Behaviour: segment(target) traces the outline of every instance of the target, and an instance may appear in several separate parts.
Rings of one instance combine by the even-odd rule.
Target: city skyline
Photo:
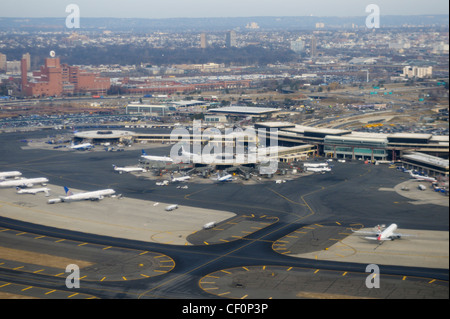
[[[62,1],[46,0],[35,1],[27,0],[18,0],[13,2],[5,3],[2,7],[1,17],[33,18],[38,17],[65,17],[69,14],[65,11],[68,4],[76,4],[80,10],[80,17],[143,18],[155,19],[176,18],[252,17],[261,16],[315,16],[319,17],[334,16],[338,17],[353,16],[366,16],[365,8],[370,4],[375,4],[379,6],[381,15],[429,15],[442,14],[449,11],[449,3],[441,0],[430,0],[425,2],[419,0],[409,1],[401,0],[391,1],[383,0],[373,1],[347,0],[337,3],[332,0],[325,0],[313,3],[304,1],[280,0],[276,2],[269,0],[247,0],[243,1],[231,0],[225,1],[221,0],[217,1],[197,0],[190,1],[170,0],[162,2],[156,1],[130,0],[126,2],[114,0],[109,1],[103,0],[94,1],[80,0],[66,0]]]

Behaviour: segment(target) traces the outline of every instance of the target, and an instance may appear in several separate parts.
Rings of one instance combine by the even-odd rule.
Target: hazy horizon
[[[300,17],[304,16],[323,17],[342,17],[365,16],[369,15],[365,11],[366,6],[373,3],[379,6],[381,15],[401,15],[405,16],[418,15],[448,15],[449,2],[441,0],[396,0],[392,1],[384,0],[373,1],[347,0],[337,2],[333,0],[324,0],[314,3],[296,0],[217,0],[213,1],[205,0],[170,0],[162,1],[129,0],[125,2],[116,0],[65,0],[61,1],[49,0],[34,1],[30,0],[17,0],[2,4],[1,18],[67,18],[66,5],[75,4],[80,8],[80,18],[136,18],[161,19],[180,18],[233,18],[256,17]]]

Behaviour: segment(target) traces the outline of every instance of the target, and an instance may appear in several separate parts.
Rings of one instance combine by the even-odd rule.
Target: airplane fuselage
[[[48,182],[48,178],[25,178],[27,179],[9,180],[0,182],[0,187],[31,187],[35,184],[43,184]]]

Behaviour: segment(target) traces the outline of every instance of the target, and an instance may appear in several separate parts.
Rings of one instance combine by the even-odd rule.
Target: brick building
[[[89,73],[77,67],[64,64],[60,64],[60,58],[45,58],[45,65],[41,67],[39,71],[34,71],[32,78],[29,82],[26,73],[26,60],[22,59],[21,63],[22,81],[22,90],[26,96],[56,96],[88,93],[101,95],[105,94],[110,87],[110,79],[97,76],[99,74]]]

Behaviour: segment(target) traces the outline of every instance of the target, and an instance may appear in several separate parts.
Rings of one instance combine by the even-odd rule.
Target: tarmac
[[[35,195],[27,194],[17,194],[15,188],[0,189],[0,201],[2,216],[28,222],[69,230],[127,239],[177,245],[190,245],[186,239],[189,235],[201,230],[205,224],[214,221],[218,223],[236,216],[230,212],[200,208],[182,205],[172,211],[165,211],[166,206],[177,203],[166,203],[121,197],[106,197],[99,201],[92,201],[88,200],[72,202],[64,202],[53,204],[47,204],[48,198],[57,198],[63,194],[61,186],[48,184],[50,191],[50,196],[46,198],[42,192]],[[84,190],[70,189],[75,194]]]

